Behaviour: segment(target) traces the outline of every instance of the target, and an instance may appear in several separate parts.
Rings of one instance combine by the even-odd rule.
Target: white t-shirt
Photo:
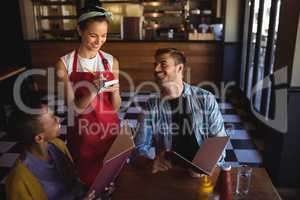
[[[90,72],[88,71],[97,72],[101,72],[105,71],[102,60],[99,54],[97,53],[95,57],[90,59],[88,58],[82,58],[78,53],[77,64],[77,71],[80,72]],[[61,59],[63,62],[65,64],[68,75],[70,75],[73,69],[73,63],[75,52],[75,50],[61,57]],[[109,67],[109,70],[112,71],[113,63],[113,56],[109,54],[102,51],[101,52],[106,59],[107,59]]]

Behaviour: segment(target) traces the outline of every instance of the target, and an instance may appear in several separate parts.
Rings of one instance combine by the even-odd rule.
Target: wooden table
[[[191,177],[187,171],[179,168],[173,169],[169,171],[156,174],[152,174],[150,168],[143,168],[135,166],[129,166],[129,165],[124,168],[116,182],[116,189],[112,197],[113,200],[175,200],[197,200],[198,196],[197,191],[198,191],[199,179]],[[250,190],[245,199],[266,200],[272,200],[281,199],[271,181],[265,169],[263,168],[253,168],[251,182]],[[234,168],[232,170],[232,176],[233,188],[235,188],[236,173],[238,169]],[[213,176],[211,178],[215,184],[220,171],[217,167]]]

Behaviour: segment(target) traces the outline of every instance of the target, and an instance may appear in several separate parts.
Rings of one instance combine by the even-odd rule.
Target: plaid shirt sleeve
[[[137,151],[139,155],[143,155],[149,157],[151,147],[152,147],[153,134],[153,130],[151,116],[151,115],[148,108],[146,111],[144,111],[143,115],[139,121],[135,138],[135,143]]]
[[[217,136],[221,137],[222,136],[227,136],[224,126],[224,121],[217,102],[214,96],[213,95],[209,95],[208,98],[207,105],[208,119],[209,131],[209,135],[210,137]]]
[[[208,117],[209,129],[209,136],[212,137],[218,137],[227,136],[224,125],[224,121],[217,102],[214,96],[213,95],[209,95],[208,101],[207,104]],[[226,150],[224,150],[221,157],[218,162],[218,165],[221,166],[225,161],[226,154]]]

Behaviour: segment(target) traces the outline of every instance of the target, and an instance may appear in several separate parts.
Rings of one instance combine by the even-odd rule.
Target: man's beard
[[[163,72],[158,72],[160,73],[154,73],[155,82],[159,85],[161,86],[163,84],[164,80],[162,79],[166,78],[164,76],[162,77],[158,76],[158,74],[163,74]]]

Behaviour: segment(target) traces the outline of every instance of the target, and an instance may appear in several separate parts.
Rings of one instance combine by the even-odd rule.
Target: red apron
[[[89,106],[87,107],[85,111],[92,110],[89,112],[84,112],[75,118],[75,123],[73,127],[68,127],[67,142],[69,149],[72,155],[81,180],[83,182],[89,186],[91,185],[102,166],[103,160],[111,145],[119,132],[119,120],[117,112],[114,109],[110,101],[109,93],[103,92],[96,96]],[[99,52],[105,71],[103,72],[97,72],[93,74],[89,72],[77,72],[77,62],[78,54],[75,50],[72,73],[70,75],[70,80],[76,88],[76,83],[83,81],[88,81],[90,84],[93,80],[95,75],[99,75],[101,73],[109,80],[115,79],[113,73],[109,71],[108,61],[104,57],[101,52]],[[75,95],[75,98],[78,98],[90,91],[86,87],[80,86],[74,91]]]

